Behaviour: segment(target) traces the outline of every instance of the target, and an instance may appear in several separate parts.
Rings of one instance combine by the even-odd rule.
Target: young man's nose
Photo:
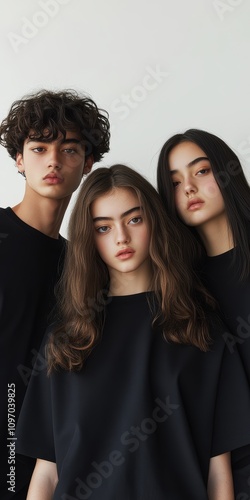
[[[48,167],[52,167],[56,169],[60,169],[62,166],[61,158],[60,157],[60,153],[55,149],[50,152],[50,155],[48,161]]]

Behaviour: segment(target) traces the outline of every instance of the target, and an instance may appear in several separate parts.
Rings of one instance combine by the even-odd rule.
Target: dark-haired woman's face
[[[176,209],[181,219],[188,225],[199,228],[212,221],[217,222],[222,218],[226,218],[224,202],[221,192],[214,177],[210,163],[203,150],[197,144],[190,142],[183,142],[173,148],[169,155],[169,167],[174,188],[175,200]]]

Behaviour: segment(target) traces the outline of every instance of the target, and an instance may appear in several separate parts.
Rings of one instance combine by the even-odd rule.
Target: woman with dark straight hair
[[[107,500],[234,500],[230,453],[233,449],[250,443],[250,401],[247,383],[238,353],[229,354],[222,337],[223,327],[214,312],[213,300],[191,269],[187,269],[178,231],[166,214],[158,193],[149,182],[138,173],[123,165],[115,165],[109,168],[99,168],[89,175],[79,193],[69,226],[69,241],[64,270],[59,289],[57,318],[45,345],[46,364],[40,354],[19,419],[17,435],[17,452],[38,458],[28,494],[28,500],[74,500],[78,499]],[[240,390],[234,385],[235,376],[242,381]]]
[[[177,173],[171,173],[175,168],[170,165],[170,153],[178,146],[178,150],[183,152],[184,162],[187,157],[185,151],[196,146],[200,148],[201,162],[196,162],[192,165],[198,167],[209,164],[211,173],[206,172],[198,174],[206,178],[208,173],[213,176],[223,198],[226,224],[229,231],[231,240],[228,246],[232,245],[238,249],[238,254],[240,258],[238,263],[240,278],[248,279],[250,274],[250,233],[249,229],[250,215],[250,187],[247,181],[239,159],[230,147],[220,138],[203,130],[191,129],[184,133],[175,135],[168,139],[162,148],[159,156],[157,174],[158,190],[165,205],[167,204],[168,215],[175,218],[177,214],[182,222],[195,228],[200,237],[199,239],[205,248],[211,243],[206,241],[206,236],[202,235],[198,218],[196,224],[196,210],[191,210],[194,215],[193,220],[185,222],[185,217],[182,213],[177,199],[179,191],[187,189],[180,181]],[[212,202],[213,200],[213,194],[211,191],[210,196]],[[195,189],[190,191],[195,194]],[[189,155],[193,156],[191,150]],[[173,159],[173,152],[171,156]],[[194,151],[193,155],[196,156]]]
[[[220,138],[203,130],[191,129],[183,133],[176,134],[166,141],[160,152],[157,174],[159,192],[167,212],[173,223],[177,224],[185,244],[186,258],[189,265],[198,271],[203,282],[217,301],[223,320],[228,328],[224,333],[224,339],[230,353],[238,348],[250,384],[250,188],[239,159],[229,146]],[[244,493],[250,499],[250,449],[246,448],[233,454],[235,474],[235,485],[236,493]],[[196,254],[192,249],[196,242]],[[196,258],[199,251],[200,257]]]

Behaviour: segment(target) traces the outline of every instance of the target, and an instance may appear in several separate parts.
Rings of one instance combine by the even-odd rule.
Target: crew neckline
[[[12,219],[12,221],[16,223],[17,225],[21,227],[30,234],[35,235],[47,240],[57,242],[54,244],[58,244],[58,242],[61,242],[65,239],[59,234],[58,238],[54,238],[45,234],[39,230],[31,226],[17,216],[11,207],[7,207],[4,209],[8,217]]]
[[[119,295],[111,296],[107,296],[107,300],[114,301],[118,301],[116,300],[123,301],[121,300],[127,301],[132,300],[130,299],[139,300],[147,296],[149,297],[155,294],[154,293],[153,291],[147,291],[145,292],[141,292],[133,294],[125,295]]]
[[[236,251],[236,247],[234,247],[224,252],[217,255],[212,256],[206,255],[206,259],[209,260],[221,259],[227,256],[229,256],[235,252]]]

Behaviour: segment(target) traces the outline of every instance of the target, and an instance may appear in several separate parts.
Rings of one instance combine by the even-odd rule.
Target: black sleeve
[[[214,419],[213,441],[212,445],[211,456],[215,456],[241,447],[250,443],[250,389],[240,357],[236,349],[232,354],[225,345],[221,366],[220,375],[218,382],[218,386]]]
[[[16,444],[16,452],[23,455],[46,460],[56,462],[54,442],[51,389],[51,378],[47,374],[47,366],[44,353],[43,345],[39,353],[26,394],[18,421],[16,435],[17,439]]]

